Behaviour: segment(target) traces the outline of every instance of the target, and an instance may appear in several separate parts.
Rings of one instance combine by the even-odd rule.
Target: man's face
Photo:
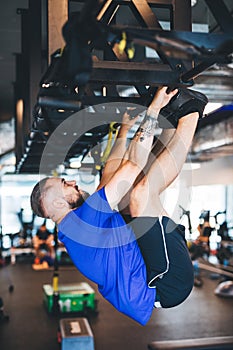
[[[80,189],[78,187],[75,180],[67,181],[63,178],[62,179],[58,178],[52,178],[47,181],[46,185],[52,188],[49,190],[53,192],[53,194],[66,200],[69,205],[71,209],[78,207],[87,199],[89,195],[87,192]]]

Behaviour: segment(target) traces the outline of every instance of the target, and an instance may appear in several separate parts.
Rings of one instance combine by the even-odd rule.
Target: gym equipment
[[[59,325],[60,325],[61,347],[62,350],[94,350],[94,343],[93,334],[87,319],[85,318],[74,318],[72,319],[61,319]]]
[[[149,344],[148,347],[149,350],[170,350],[168,349],[177,350],[192,350],[196,349],[203,350],[214,350],[232,349],[233,347],[233,337],[231,336],[227,336],[225,337],[218,337],[204,338],[190,339],[186,339],[170,341],[155,341]]]
[[[179,206],[182,211],[180,218],[184,215],[188,216],[187,217],[188,223],[189,239],[187,243],[188,245],[189,251],[191,255],[191,258],[193,262],[194,274],[194,286],[197,287],[202,287],[203,283],[203,281],[200,275],[199,265],[198,258],[203,255],[203,251],[202,247],[198,246],[192,244],[192,233],[193,231],[191,222],[190,211],[186,210],[180,205]]]
[[[5,315],[4,310],[4,305],[3,300],[0,296],[0,323],[3,322],[9,321],[9,316],[7,315]]]
[[[71,16],[63,29],[63,35],[65,42],[65,47],[54,52],[51,57],[51,63],[40,82],[33,122],[24,129],[30,131],[23,151],[19,141],[20,150],[17,159],[16,172],[38,172],[40,162],[40,158],[48,139],[55,127],[70,116],[75,111],[101,103],[118,102],[136,103],[146,107],[153,97],[155,86],[164,85],[171,87],[191,87],[194,83],[194,79],[210,67],[216,64],[229,66],[232,62],[232,16],[224,4],[224,0],[208,1],[207,5],[220,26],[221,31],[212,33],[194,32],[190,31],[191,23],[191,1],[141,1],[109,1],[85,0],[80,12],[76,15]],[[78,134],[76,140],[67,156],[67,161],[72,157],[86,154],[95,145],[94,138],[80,138],[84,135]],[[157,5],[169,12],[171,31],[163,30],[154,10]],[[120,9],[127,6],[132,14],[132,21],[129,17],[129,24],[133,23],[132,27],[121,22]],[[135,86],[138,95],[132,96],[127,93],[124,97],[120,95],[118,86]],[[157,58],[150,61],[145,48],[149,48],[157,52],[160,59],[157,64]],[[216,81],[215,74],[206,73],[201,79],[219,82],[222,78],[220,73]],[[61,163],[52,156],[53,162],[48,162],[52,171]],[[114,116],[105,114],[104,123],[108,121],[117,121]],[[90,121],[94,114],[93,110],[85,115],[85,121]],[[102,141],[102,133],[95,132],[96,138]],[[108,84],[106,96],[100,91]],[[16,139],[21,140],[21,136],[25,139],[25,132]],[[80,120],[84,117],[80,115],[76,120]],[[57,150],[53,150],[52,154],[57,154]]]
[[[89,311],[96,312],[97,306],[97,302],[95,299],[95,294],[94,290],[90,286],[90,285],[84,282],[72,284],[59,284],[59,261],[57,252],[58,246],[58,240],[56,228],[54,230],[54,253],[55,251],[54,267],[52,284],[43,284],[43,301],[46,308],[49,313],[53,313],[55,315],[59,315],[60,313],[77,312],[83,312],[85,313]]]
[[[229,298],[233,297],[233,272],[226,267],[222,265],[220,265],[220,268],[218,268],[209,263],[203,263],[199,262],[199,267],[208,271],[221,275],[225,276],[231,279],[232,280],[225,281],[220,283],[215,290],[214,294],[221,297],[225,297]]]
[[[186,215],[188,220],[188,224],[189,236],[190,241],[192,237],[192,230],[193,232],[192,227],[190,213],[190,211],[186,210],[180,205],[179,206],[182,211],[182,213],[180,217],[181,219],[183,215]]]
[[[233,272],[226,267],[222,265],[219,265],[219,267],[215,267],[213,264],[206,262],[204,264],[204,260],[203,259],[201,263],[201,260],[199,263],[199,267],[202,269],[215,273],[226,276],[232,279],[233,279]]]
[[[5,265],[5,258],[3,254],[3,238],[2,231],[2,227],[0,224],[0,267],[4,267]],[[6,276],[9,283],[8,289],[11,294],[14,290],[14,286],[8,272],[6,272]],[[3,303],[1,297],[0,300],[0,311],[3,306]],[[0,317],[1,319],[1,315]]]
[[[232,298],[233,296],[233,281],[224,281],[219,284],[215,290],[215,295],[222,297],[228,298]]]
[[[63,284],[58,286],[57,291],[57,298],[54,302],[54,289],[52,285],[48,284],[43,285],[43,301],[46,308],[49,313],[53,313],[55,311],[62,313],[75,312],[85,312],[92,311],[96,312],[97,303],[95,299],[95,291],[91,288],[89,284],[84,282],[79,283],[71,284]],[[58,305],[54,305],[55,302]],[[57,310],[54,309],[58,307]]]

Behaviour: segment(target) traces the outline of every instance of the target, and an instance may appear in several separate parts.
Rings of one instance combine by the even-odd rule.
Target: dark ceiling
[[[233,50],[232,41],[233,33],[232,24],[233,2],[229,0],[197,0],[191,10],[191,21],[194,26],[192,30],[198,33],[203,32],[200,36],[186,36],[185,27],[189,26],[187,12],[189,2],[185,0],[147,1],[143,0],[121,1],[102,1],[97,12],[106,5],[110,5],[100,20],[112,28],[127,26],[127,35],[132,38],[136,49],[134,59],[127,60],[114,56],[112,49],[95,42],[96,38],[92,41],[93,45],[92,54],[98,58],[94,65],[82,98],[75,96],[65,97],[67,103],[74,102],[75,108],[62,104],[63,97],[58,90],[46,89],[40,89],[37,82],[39,106],[36,110],[37,115],[33,117],[33,105],[29,103],[30,107],[25,118],[28,124],[19,137],[24,139],[17,142],[17,126],[16,131],[17,166],[18,172],[38,172],[42,153],[52,131],[81,107],[88,107],[98,103],[104,103],[103,107],[94,110],[95,114],[94,123],[90,120],[94,114],[87,110],[87,115],[81,113],[80,122],[83,128],[84,121],[88,118],[90,126],[96,127],[91,135],[86,134],[75,140],[73,148],[69,149],[66,159],[76,156],[85,155],[93,146],[97,145],[108,132],[108,122],[121,120],[118,113],[111,111],[111,118],[105,106],[106,102],[122,102],[122,96],[126,96],[124,103],[136,103],[140,105],[147,106],[154,88],[159,85],[171,82],[178,84],[178,75],[177,68],[181,62],[183,67],[182,74],[187,73],[191,68],[191,61],[198,67],[203,63],[205,68],[197,72],[196,76],[192,75],[195,89],[206,94],[211,102],[220,102],[226,105],[232,104],[233,98],[233,73],[232,54]],[[33,84],[31,77],[27,77],[28,72],[23,63],[16,65],[16,55],[18,60],[28,58],[27,54],[19,55],[22,51],[22,22],[24,15],[18,13],[17,9],[26,9],[32,5],[33,1],[19,0],[13,0],[5,3],[0,15],[1,44],[0,49],[0,73],[2,78],[0,82],[0,122],[11,120],[14,116],[14,85],[21,86],[25,71],[25,83]],[[151,45],[146,42],[145,38],[148,34],[147,28],[159,29],[160,23],[162,27],[168,23],[168,37],[161,35]],[[69,1],[69,13],[82,10],[84,1]],[[27,33],[30,43],[36,42],[38,33],[28,27],[30,35]],[[59,148],[59,141],[55,140],[55,149],[50,152],[50,158],[46,160],[46,165],[52,159]],[[177,37],[169,28],[173,14],[174,29],[184,34]],[[145,46],[151,46],[152,51],[157,52],[158,56],[150,55],[144,51]],[[45,115],[47,124],[45,128],[38,125],[38,117],[44,122]],[[103,95],[102,86],[107,86],[107,96]],[[223,115],[229,121],[232,112]],[[59,107],[66,111],[61,115],[58,111]],[[224,119],[213,118],[215,124]],[[119,35],[119,28],[112,32]],[[135,35],[133,27],[139,29]],[[46,1],[41,0],[43,7]],[[96,117],[100,118],[96,125]],[[143,38],[138,37],[139,31]],[[40,114],[42,109],[43,114],[42,119]],[[42,19],[46,14],[41,13]],[[47,70],[43,66],[43,73]],[[169,4],[168,8],[163,4]]]

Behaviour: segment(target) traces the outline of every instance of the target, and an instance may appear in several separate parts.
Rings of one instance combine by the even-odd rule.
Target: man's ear
[[[53,206],[57,209],[62,209],[68,206],[68,203],[62,198],[57,198],[53,200]]]

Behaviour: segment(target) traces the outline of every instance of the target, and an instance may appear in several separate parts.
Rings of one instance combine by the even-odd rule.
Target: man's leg
[[[199,116],[196,112],[181,118],[173,137],[164,149],[152,163],[147,173],[132,191],[130,198],[130,213],[132,217],[130,224],[133,229],[147,268],[147,279],[149,287],[156,288],[156,299],[155,308],[158,304],[165,308],[173,307],[180,304],[187,298],[191,291],[193,286],[193,269],[192,264],[186,244],[185,237],[185,230],[184,226],[176,224],[170,219],[162,206],[159,198],[160,194],[178,175],[186,159],[189,148],[191,144]]]
[[[156,302],[160,302],[161,306],[166,308],[175,306],[183,302],[191,292],[194,279],[192,262],[187,247],[185,239],[185,229],[183,225],[178,225],[169,219],[160,201],[160,193],[171,184],[178,175],[186,159],[194,134],[199,116],[201,117],[207,100],[206,96],[191,92],[191,99],[185,91],[185,97],[181,94],[175,102],[178,107],[174,114],[169,114],[169,122],[176,122],[171,124],[177,128],[174,134],[162,152],[152,161],[146,174],[140,181],[133,190],[130,197],[130,209],[131,219],[130,224],[133,229],[147,268],[147,279],[149,287],[156,287]],[[170,107],[174,107],[172,102]]]
[[[166,148],[168,144],[171,140],[174,135],[175,131],[175,129],[163,129],[161,133],[155,142],[153,146],[146,165],[135,181],[132,187],[128,193],[124,196],[118,206],[120,212],[124,215],[129,215],[130,213],[129,204],[130,200],[130,196],[133,188],[141,181],[148,172],[152,164],[162,151]]]
[[[175,129],[163,129],[161,134],[159,136],[152,148],[151,152],[148,158],[148,161],[145,167],[134,183],[134,187],[138,184],[143,177],[148,173],[151,166],[155,160],[164,150],[173,137],[175,133]]]
[[[159,196],[175,179],[179,174],[186,159],[196,128],[199,116],[197,112],[194,112],[180,119],[176,130],[173,137],[161,153],[155,158],[146,174],[132,191],[130,198],[130,212],[132,217],[143,216],[150,216],[154,217],[156,216],[167,215],[161,204]]]
[[[35,258],[39,256],[40,244],[40,240],[36,234],[33,238],[33,247],[35,251]]]

